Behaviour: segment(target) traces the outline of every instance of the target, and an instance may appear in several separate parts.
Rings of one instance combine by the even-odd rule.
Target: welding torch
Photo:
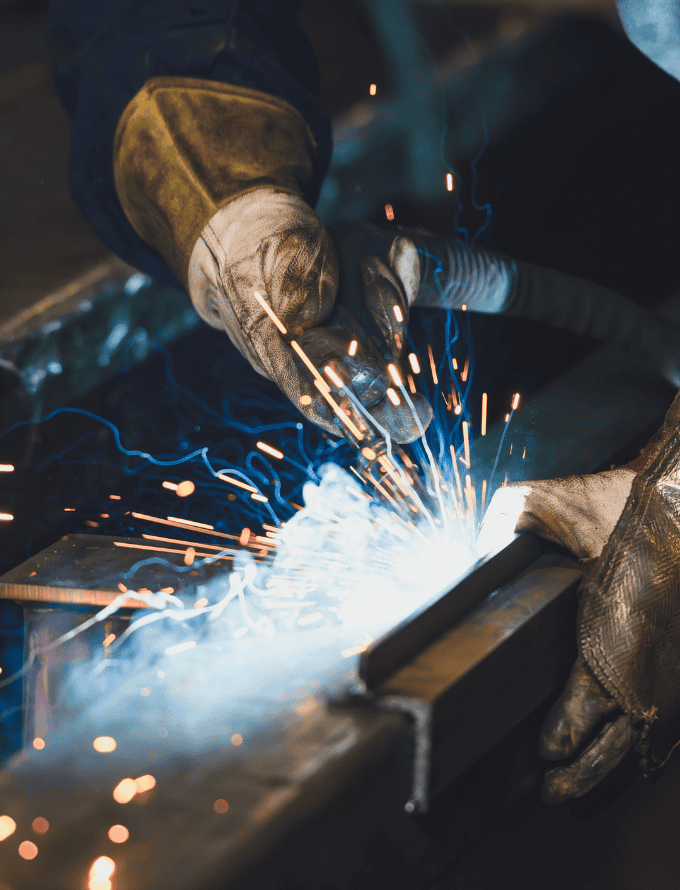
[[[399,361],[405,344],[409,302],[401,281],[380,257],[389,241],[381,231],[361,223],[343,223],[329,227],[339,256],[338,291],[333,310],[324,324],[300,335],[295,344],[298,354],[311,363],[319,399],[330,403],[335,412],[337,429],[356,451],[362,480],[374,487],[376,496],[409,519],[432,507],[432,496],[417,467],[400,445],[410,443],[423,436],[432,418],[432,408],[421,393],[407,393]]]

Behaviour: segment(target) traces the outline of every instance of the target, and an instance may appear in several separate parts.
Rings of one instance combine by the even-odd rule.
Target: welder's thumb
[[[511,484],[496,491],[485,514],[478,538],[478,552],[483,555],[507,542],[516,531],[531,531],[570,550],[577,558],[584,560],[598,557],[616,524],[627,500],[635,474],[631,469],[621,468],[596,474]]]

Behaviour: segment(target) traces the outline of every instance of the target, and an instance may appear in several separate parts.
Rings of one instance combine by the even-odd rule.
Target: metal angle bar
[[[477,561],[447,592],[441,593],[369,646],[361,655],[359,666],[359,678],[367,690],[373,690],[476,606],[500,587],[509,582],[538,558],[545,550],[545,542],[533,535],[523,532],[517,534],[508,545]]]
[[[575,655],[574,635],[563,631],[575,623],[576,605],[575,593],[581,578],[580,566],[570,557],[548,551],[519,576],[385,682],[376,693],[379,705],[408,714],[414,719],[415,741],[412,795],[406,809],[412,812],[428,812],[433,799],[448,787],[549,696],[566,679]]]

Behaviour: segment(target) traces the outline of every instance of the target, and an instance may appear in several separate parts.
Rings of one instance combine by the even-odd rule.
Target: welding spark
[[[255,298],[279,330],[283,335],[287,335],[287,330],[278,317],[264,299],[258,291],[254,291]]]
[[[256,447],[262,451],[277,459],[282,459],[284,455],[282,452],[263,442],[259,441],[256,443]]]
[[[348,350],[349,355],[352,357],[356,354],[358,343],[358,341],[354,340],[353,339],[350,343]]]
[[[165,655],[172,655],[187,651],[196,647],[196,641],[188,641],[166,648],[165,651]]]

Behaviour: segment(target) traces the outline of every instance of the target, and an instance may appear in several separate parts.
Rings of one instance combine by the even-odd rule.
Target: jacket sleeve
[[[181,286],[167,262],[134,231],[117,197],[113,166],[113,141],[118,121],[130,101],[151,77],[189,77],[254,89],[287,101],[302,114],[316,140],[317,156],[314,172],[304,189],[304,197],[313,207],[330,162],[332,146],[330,122],[317,103],[318,73],[312,48],[285,0],[58,0],[51,0],[49,19],[49,43],[56,91],[73,121],[69,174],[73,199],[96,233],[120,258],[169,285]]]

